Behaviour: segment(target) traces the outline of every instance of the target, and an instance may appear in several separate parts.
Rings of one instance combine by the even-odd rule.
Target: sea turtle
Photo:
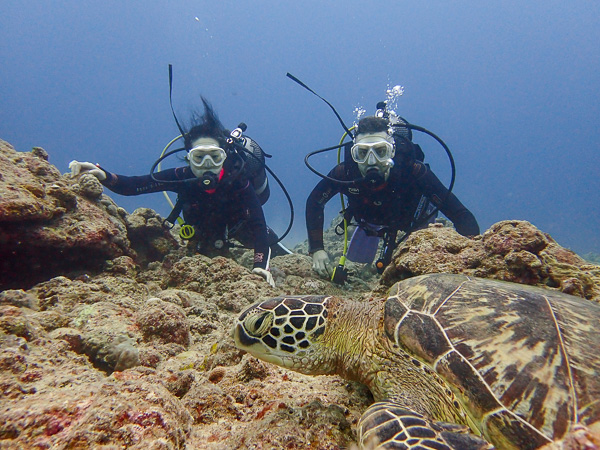
[[[498,448],[533,449],[562,438],[580,424],[598,433],[600,426],[600,304],[547,289],[452,274],[429,274],[401,281],[391,288],[388,298],[363,302],[347,301],[331,296],[287,296],[265,300],[250,307],[240,315],[233,332],[236,346],[263,360],[306,374],[338,374],[347,379],[361,382],[369,387],[376,402],[367,409],[358,423],[358,443],[366,448],[445,449],[485,448],[491,443]]]

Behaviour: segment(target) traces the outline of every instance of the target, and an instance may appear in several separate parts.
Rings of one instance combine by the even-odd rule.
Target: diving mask
[[[383,140],[372,143],[358,143],[352,146],[351,153],[353,160],[359,164],[367,162],[370,164],[376,164],[376,162],[384,162],[388,160],[393,156],[394,148],[393,144],[384,140]]]
[[[386,132],[380,132],[376,133],[361,134],[356,137],[355,142],[351,149],[351,155],[354,161],[359,164],[376,165],[379,163],[387,163],[390,159],[394,157],[395,151],[393,141]]]
[[[214,145],[199,145],[188,151],[188,158],[191,170],[197,177],[201,177],[206,172],[218,173],[221,169],[224,162],[227,157],[227,154],[224,149]]]
[[[353,159],[357,164],[362,175],[366,176],[368,172],[377,172],[386,179],[390,168],[394,165],[393,158],[395,154],[395,149],[393,141],[387,133],[383,132],[361,134],[356,137],[355,142],[351,149],[351,155]]]

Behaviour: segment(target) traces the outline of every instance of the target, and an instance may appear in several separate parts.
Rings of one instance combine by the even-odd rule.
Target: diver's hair
[[[201,98],[204,108],[204,113],[201,114],[196,111],[192,113],[190,127],[188,131],[186,131],[184,138],[184,147],[189,150],[192,146],[192,142],[201,137],[208,137],[217,140],[222,148],[225,148],[226,142],[227,131],[220,121],[211,104],[202,96]]]
[[[361,119],[358,124],[357,128],[356,135],[368,133],[388,132],[389,124],[387,120],[379,117],[373,116],[369,116]]]

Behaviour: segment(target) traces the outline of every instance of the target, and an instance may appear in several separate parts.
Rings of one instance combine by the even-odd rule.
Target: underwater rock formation
[[[316,277],[307,254],[292,254],[271,259],[275,289],[251,271],[251,251],[235,254],[236,259],[193,255],[162,232],[160,217],[150,209],[140,209],[129,216],[104,195],[93,178],[72,179],[60,175],[40,150],[22,155],[5,144],[0,152],[0,233],[3,249],[11,248],[10,263],[0,271],[21,267],[23,278],[4,277],[0,302],[0,448],[131,448],[136,449],[351,448],[356,440],[356,423],[373,398],[364,386],[333,376],[306,376],[262,362],[236,349],[230,331],[239,312],[259,299],[287,294],[330,294],[364,300],[383,293],[388,286],[374,284],[357,272],[343,288]],[[597,266],[587,264],[527,222],[510,221],[496,224],[475,240],[462,237],[449,228],[429,228],[415,233],[397,250],[394,263],[383,276],[384,283],[430,271],[451,271],[568,289],[592,299],[597,298]],[[39,235],[39,248],[27,242],[27,253],[8,246],[7,231]],[[35,268],[47,260],[39,249],[46,249],[57,259],[61,248],[72,255],[46,273]],[[98,257],[93,268],[74,257],[93,248]],[[340,237],[329,231],[331,256],[340,248]]]
[[[400,280],[421,274],[442,272],[459,273],[485,278],[490,278],[557,289],[563,292],[600,302],[600,267],[588,262],[573,252],[561,246],[550,236],[526,221],[511,220],[496,223],[481,235],[471,239],[460,235],[452,228],[436,226],[414,232],[395,252],[392,263],[386,269],[382,277],[383,284],[388,287]]]
[[[131,214],[126,214],[124,217],[128,238],[135,253],[135,260],[137,264],[144,267],[150,262],[156,261],[160,260],[175,248],[179,247],[178,241],[167,231],[163,225],[163,218],[153,210],[148,208],[138,208]]]
[[[169,259],[145,269],[106,272],[80,279],[72,279],[62,276],[37,284],[30,289],[4,290],[0,296],[0,403],[0,445],[16,448],[29,445],[41,447],[95,447],[106,444],[139,448],[243,448],[258,443],[266,449],[296,443],[297,448],[334,448],[351,443],[355,437],[351,428],[371,398],[365,389],[337,378],[301,376],[263,363],[242,353],[234,347],[230,334],[235,316],[256,299],[284,294],[285,290],[295,290],[304,283],[272,288],[262,279],[229,258],[182,255],[174,264]],[[280,257],[285,270],[292,271],[297,255]],[[110,267],[129,267],[121,256]],[[305,281],[309,287],[311,279],[291,276]]]
[[[98,190],[94,191],[88,184],[95,184],[89,178],[79,185],[62,176],[58,170],[48,162],[48,155],[43,149],[37,148],[27,153],[16,152],[8,143],[0,142],[0,288],[19,286],[27,282],[40,281],[64,272],[74,267],[89,268],[99,268],[105,260],[132,253],[125,226],[117,207],[107,198],[98,197]],[[106,214],[109,205],[114,209],[114,215]]]
[[[123,255],[134,256],[136,247],[145,249],[138,263],[160,259],[165,255],[168,246],[174,245],[174,239],[163,229],[156,230],[156,213],[149,214],[143,211],[129,215],[107,196],[103,195],[103,187],[95,177],[85,173],[78,179],[73,179],[68,175],[61,175],[58,169],[48,162],[48,154],[38,147],[29,152],[18,152],[6,142],[0,140],[0,289],[10,288],[33,284],[64,273],[98,271],[106,261]],[[139,234],[144,234],[153,245],[139,245]]]

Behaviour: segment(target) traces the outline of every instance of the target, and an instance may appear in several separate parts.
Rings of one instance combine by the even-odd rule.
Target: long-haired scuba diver
[[[99,166],[88,162],[72,161],[69,166],[73,177],[87,172],[97,177],[105,187],[118,194],[129,196],[162,191],[171,191],[177,193],[177,202],[186,224],[194,227],[192,242],[197,251],[208,256],[226,255],[233,244],[228,240],[233,237],[244,246],[254,249],[253,273],[259,274],[274,287],[274,281],[269,269],[270,257],[290,253],[278,241],[278,237],[266,224],[262,206],[269,196],[264,166],[258,167],[258,173],[264,177],[257,183],[257,167],[239,152],[230,138],[231,134],[223,126],[210,104],[203,97],[204,114],[193,114],[189,131],[181,129],[184,140],[184,148],[176,150],[186,151],[186,166],[154,172],[154,166],[151,174],[139,176],[127,176],[114,174]],[[262,151],[256,142],[245,136],[243,141],[253,148]]]
[[[310,252],[313,258],[313,269],[320,275],[341,283],[345,281],[346,273],[344,268],[345,258],[360,263],[373,263],[381,239],[384,243],[376,267],[380,274],[391,260],[392,253],[397,244],[396,237],[401,230],[406,235],[433,220],[438,209],[453,222],[458,232],[464,235],[479,235],[479,227],[473,214],[440,181],[423,161],[423,154],[419,146],[412,142],[412,134],[408,123],[394,114],[380,109],[377,115],[365,117],[359,121],[352,141],[344,146],[346,155],[343,161],[333,168],[313,189],[306,202],[306,219]],[[347,251],[337,268],[331,266],[329,255],[324,249],[323,237],[324,205],[337,193],[342,193],[347,199],[348,204],[344,211],[345,224],[354,219],[357,226]]]

